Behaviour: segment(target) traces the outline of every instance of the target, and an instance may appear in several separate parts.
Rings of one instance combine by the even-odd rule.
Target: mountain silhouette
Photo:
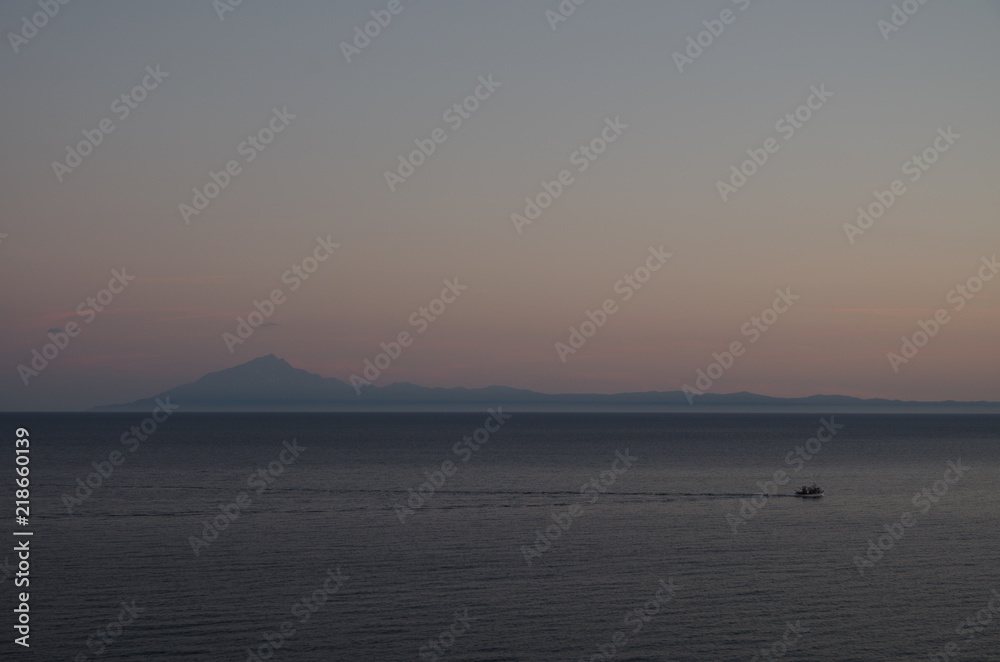
[[[696,397],[692,406],[683,391],[653,391],[610,394],[549,394],[503,386],[476,388],[454,387],[425,387],[405,382],[363,387],[359,395],[347,382],[297,369],[271,353],[230,368],[207,374],[195,381],[128,403],[95,407],[90,411],[145,411],[154,409],[157,399],[168,397],[184,411],[450,411],[477,410],[500,404],[511,410],[540,411],[842,411],[846,408],[864,411],[911,411],[915,408],[925,408],[929,411],[1000,412],[1000,402],[927,402],[861,398],[839,395],[818,395],[795,398],[781,398],[745,392],[729,393],[706,393]]]

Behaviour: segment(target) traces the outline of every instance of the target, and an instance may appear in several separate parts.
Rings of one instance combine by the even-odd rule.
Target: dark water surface
[[[514,414],[480,446],[452,447],[487,421],[483,414],[173,415],[146,441],[120,440],[144,415],[0,415],[10,450],[16,427],[30,429],[32,480],[31,648],[37,660],[234,660],[298,660],[750,660],[765,648],[789,660],[912,660],[953,647],[960,660],[1000,660],[1000,448],[997,416],[838,415],[826,429],[817,415],[674,415]],[[89,494],[75,482],[102,468],[113,450],[125,460]],[[789,497],[795,486],[814,481],[828,490],[822,500]],[[828,440],[795,455],[820,428],[837,432]],[[791,475],[787,485],[757,485],[781,470]],[[236,502],[241,512],[229,522],[220,508]],[[15,587],[6,579],[4,604],[14,605]],[[247,480],[267,465],[276,476]],[[3,628],[12,633],[13,617],[8,605]],[[212,538],[194,550],[192,536]],[[0,561],[17,562],[9,547]],[[134,601],[136,616],[120,613]],[[62,495],[86,496],[72,505]],[[221,531],[205,530],[214,517]]]

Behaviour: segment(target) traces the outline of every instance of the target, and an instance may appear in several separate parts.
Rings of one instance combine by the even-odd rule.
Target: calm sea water
[[[31,648],[37,660],[253,660],[355,660],[752,660],[763,648],[786,660],[912,660],[953,648],[962,660],[1000,660],[1000,448],[997,416],[836,415],[836,434],[796,456],[821,427],[821,415],[513,415],[479,447],[452,448],[486,422],[485,414],[308,415],[173,415],[143,442],[120,440],[144,415],[2,415],[3,429],[30,428],[32,445]],[[114,450],[125,460],[89,494],[79,486]],[[806,500],[788,496],[797,485],[815,482],[828,490],[824,499]],[[191,542],[214,518],[223,529],[195,555]],[[219,508],[240,499],[240,515],[228,523]],[[759,485],[780,469],[791,475],[787,485]],[[417,498],[427,472],[440,485]],[[69,514],[63,495],[84,495]],[[13,604],[15,588],[6,580],[5,604]],[[273,476],[247,480],[270,463]],[[9,605],[3,631],[13,632]],[[17,562],[8,547],[0,561]]]

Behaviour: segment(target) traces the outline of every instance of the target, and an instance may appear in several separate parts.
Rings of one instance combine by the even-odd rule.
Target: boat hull
[[[819,498],[823,496],[823,493],[813,494],[802,494],[796,493],[794,496],[802,498]]]

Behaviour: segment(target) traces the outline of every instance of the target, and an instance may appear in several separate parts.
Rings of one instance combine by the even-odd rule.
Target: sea
[[[13,510],[15,429],[24,428],[30,436],[30,517],[25,525],[9,518],[8,544],[0,556],[4,580],[3,659],[65,660],[344,661],[759,661],[1000,660],[1000,416],[912,414],[683,414],[515,413],[501,407],[470,413],[201,414],[178,412],[154,421],[146,414],[3,414],[8,506]],[[826,491],[820,499],[795,498],[795,490],[815,483]],[[28,649],[14,642],[23,613],[29,622]],[[28,568],[19,570],[18,545],[30,540]]]

